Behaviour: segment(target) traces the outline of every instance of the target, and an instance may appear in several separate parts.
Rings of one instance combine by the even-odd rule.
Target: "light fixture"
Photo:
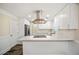
[[[28,15],[29,18],[31,18],[31,15]]]
[[[37,10],[35,11],[36,13],[36,18],[33,22],[32,20],[32,23],[37,24],[45,24],[46,23],[46,19],[45,21],[44,19],[40,17],[42,12],[41,10]]]
[[[47,18],[51,16],[49,15],[48,13],[46,16]]]

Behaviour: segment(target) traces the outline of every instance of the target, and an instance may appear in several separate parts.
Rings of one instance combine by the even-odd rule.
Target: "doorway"
[[[24,27],[24,34],[25,32],[24,36],[29,36],[30,34],[30,26],[25,24]]]

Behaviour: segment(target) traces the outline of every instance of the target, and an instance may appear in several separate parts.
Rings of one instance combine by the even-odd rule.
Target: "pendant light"
[[[32,20],[32,23],[37,24],[45,24],[46,22],[47,21],[42,18],[41,19],[41,15],[42,11],[41,10],[37,10],[35,11],[36,13],[36,18],[33,22]]]

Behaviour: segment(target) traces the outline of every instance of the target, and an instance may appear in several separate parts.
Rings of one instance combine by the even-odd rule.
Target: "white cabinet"
[[[71,14],[70,17],[71,15],[70,22],[71,22],[70,25],[70,29],[78,29],[79,25],[78,26],[79,20],[78,22],[79,18],[79,12],[78,7],[79,9],[78,5],[74,4],[71,4],[71,11],[70,9]]]
[[[78,29],[78,18],[79,20],[78,16],[79,18],[78,11],[78,6],[75,4],[71,4],[67,5],[64,9],[63,7],[63,10],[62,10],[55,16],[54,21],[54,27],[58,27],[60,29]]]
[[[62,10],[55,16],[54,27],[56,26],[57,27],[60,29],[68,29],[70,16],[70,6],[69,5],[67,6]]]

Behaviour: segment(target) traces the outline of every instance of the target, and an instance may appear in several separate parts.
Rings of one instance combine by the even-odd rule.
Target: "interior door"
[[[10,21],[10,34],[11,40],[12,38],[15,42],[18,37],[18,22],[17,21],[13,19],[13,20]]]

